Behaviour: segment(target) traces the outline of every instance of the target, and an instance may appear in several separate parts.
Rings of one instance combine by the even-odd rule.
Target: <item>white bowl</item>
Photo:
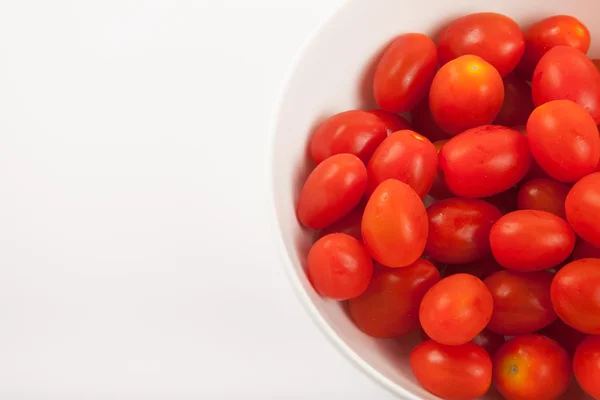
[[[298,295],[310,315],[328,338],[351,360],[376,381],[400,397],[406,399],[438,399],[418,386],[408,364],[408,354],[418,339],[414,337],[400,340],[379,340],[366,336],[355,327],[339,303],[323,299],[311,287],[303,268],[315,234],[302,228],[297,221],[295,210],[301,187],[312,167],[307,152],[307,144],[314,127],[327,117],[335,113],[356,108],[365,109],[374,107],[371,83],[375,64],[382,51],[395,36],[408,32],[420,32],[428,34],[435,40],[437,32],[454,18],[473,12],[492,11],[508,15],[524,26],[549,15],[568,14],[579,18],[590,30],[592,38],[591,56],[600,54],[600,24],[595,21],[600,15],[600,0],[507,0],[483,2],[463,0],[348,0],[302,49],[287,80],[276,110],[272,141],[272,157],[269,161],[274,239],[283,257],[282,263]]]

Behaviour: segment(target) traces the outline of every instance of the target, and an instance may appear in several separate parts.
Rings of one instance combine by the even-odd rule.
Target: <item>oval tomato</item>
[[[373,258],[380,263],[389,267],[405,267],[415,262],[422,254],[425,247],[428,234],[428,222],[425,208],[418,194],[409,186],[399,181],[390,179],[380,184],[371,196],[364,211],[362,226],[362,234],[365,244]]]
[[[460,197],[477,198],[492,196],[507,190],[519,182],[530,168],[532,158],[529,149],[527,138],[515,130],[505,127],[489,125],[471,129],[449,140],[442,148],[439,155],[439,162],[446,184],[451,191]]]
[[[401,130],[412,130],[410,123],[406,119],[399,115],[382,110],[372,110],[367,112],[374,115],[380,119],[386,127],[388,135],[394,132]]]
[[[503,79],[505,92],[503,105],[493,124],[514,127],[521,126],[526,124],[530,115],[534,109],[531,88],[527,82],[513,74],[511,74]]]
[[[575,248],[572,254],[572,260],[577,260],[587,258],[600,258],[600,248],[597,247],[589,243],[584,240],[579,240],[575,246]]]
[[[496,272],[502,270],[502,267],[491,256],[471,263],[465,264],[453,265],[449,266],[446,272],[448,276],[461,273],[473,275],[482,280],[486,278]]]
[[[501,110],[504,99],[504,88],[502,78],[496,69],[480,57],[469,55],[464,55],[453,60],[444,65],[437,73],[431,85],[429,100],[430,110],[438,126],[448,134],[455,135],[468,129],[492,123]]]
[[[518,196],[518,208],[522,210],[527,209],[547,211],[566,220],[565,207],[565,201],[570,189],[567,185],[555,181],[550,179],[534,179],[524,184],[519,191]]]
[[[414,108],[411,113],[411,121],[414,129],[413,130],[429,139],[430,141],[435,142],[448,139],[450,136],[441,129],[437,124],[434,119],[429,106],[429,100],[427,98]]]
[[[574,354],[577,347],[586,336],[585,334],[575,329],[564,323],[561,319],[557,319],[556,321],[539,331],[539,334],[543,335],[555,341],[568,352],[571,356]]]
[[[415,33],[409,33],[397,37],[385,51],[376,68],[374,79],[374,98],[381,109],[395,113],[400,113],[409,111],[425,98],[438,66],[437,50],[434,42],[426,35]]]
[[[575,353],[573,361],[573,368],[576,379],[585,392],[596,399],[600,398],[600,381],[598,378],[600,375],[600,336],[589,336],[580,344]]]
[[[573,186],[567,197],[565,204],[565,208],[567,219],[578,235],[583,239],[596,247],[600,247],[600,173],[596,172],[583,178]]]
[[[386,338],[398,337],[415,331],[419,329],[419,323],[418,312],[420,303],[427,290],[440,280],[440,275],[436,267],[428,261],[421,259],[408,267],[392,269],[383,267],[375,273],[366,291],[360,296],[350,300],[348,304],[351,317],[360,330],[373,337]]]
[[[350,213],[319,232],[318,239],[333,233],[343,233],[362,241],[361,225],[364,208],[364,204],[360,204],[353,209]]]
[[[347,214],[359,203],[365,192],[367,181],[367,172],[363,162],[355,156],[350,154],[338,154],[329,158],[317,166],[309,176],[303,187],[298,201],[297,214],[301,223],[307,227],[314,229],[322,229],[339,220]]]

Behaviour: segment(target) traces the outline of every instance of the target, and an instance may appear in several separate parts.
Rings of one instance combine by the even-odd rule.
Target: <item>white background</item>
[[[316,329],[296,299],[279,264],[266,222],[265,191],[268,125],[276,95],[298,49],[312,31],[327,18],[343,0],[49,1],[0,1],[0,399],[392,399],[390,395],[349,364]]]

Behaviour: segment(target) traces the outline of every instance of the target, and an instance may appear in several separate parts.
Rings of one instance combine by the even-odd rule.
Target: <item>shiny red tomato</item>
[[[598,378],[600,375],[600,336],[589,336],[582,342],[575,353],[573,360],[573,368],[576,379],[585,392],[596,399],[600,398],[600,381]]]
[[[312,247],[308,255],[307,266],[308,277],[316,291],[323,296],[337,300],[347,300],[358,296],[365,291],[371,279],[373,272],[373,263],[371,258],[361,242],[351,236],[340,233],[335,233],[319,239]]]
[[[311,155],[316,164],[318,164],[335,154],[347,153],[352,154],[360,158],[363,162],[367,162],[375,150],[387,136],[387,129],[383,122],[376,116],[364,111],[356,110],[351,110],[334,115],[323,122],[315,131],[310,140],[310,149]]]
[[[509,74],[518,64],[525,50],[525,40],[524,35],[517,23],[506,15],[488,12],[470,14],[455,20],[446,27],[440,37],[438,44],[438,54],[440,63],[444,64],[462,55],[477,55],[495,67],[502,76]]]
[[[365,209],[362,222],[362,234],[365,244],[373,258],[380,263],[389,267],[403,267],[413,264],[422,254],[426,244],[428,233],[428,223],[426,210],[418,194],[409,186],[399,181],[390,179],[380,184],[371,196]]]
[[[533,157],[545,172],[553,178],[562,182],[574,182],[594,171],[600,159],[600,141],[598,129],[594,121],[580,105],[568,100],[556,100],[545,104],[535,109],[531,115],[527,125],[527,136]]]
[[[344,233],[362,241],[361,226],[365,205],[361,203],[345,216],[319,232],[318,239],[333,233]]]
[[[493,379],[495,386],[506,400],[530,400],[557,399],[567,391],[572,379],[572,370],[569,355],[556,342],[544,336],[531,334],[516,337],[506,342],[497,352],[493,358]]]
[[[500,210],[503,215],[513,211],[517,210],[517,202],[518,190],[516,186],[514,186],[501,193],[488,197],[482,198],[487,202],[495,206]]]
[[[563,15],[559,15],[544,19],[531,26],[524,32],[526,41],[526,47],[522,58],[516,70],[524,79],[531,80],[535,68],[544,54],[556,46],[569,46],[580,51],[583,54],[587,53],[591,41],[590,34],[586,26],[574,17]]]
[[[298,201],[297,214],[301,223],[307,227],[314,229],[322,229],[341,219],[347,214],[359,203],[365,192],[367,181],[367,173],[366,168],[361,160],[352,154],[339,154],[329,158],[317,166],[309,176],[303,187]]]
[[[549,212],[566,220],[565,207],[565,201],[571,187],[550,179],[534,179],[524,184],[519,191],[518,196],[518,209],[525,209],[540,210]]]
[[[439,127],[435,121],[429,107],[429,101],[427,97],[426,99],[417,105],[411,112],[411,119],[414,131],[428,138],[430,141],[435,142],[448,139],[450,136]]]
[[[577,347],[586,336],[587,335],[575,329],[564,323],[561,319],[557,319],[556,321],[539,331],[538,333],[547,337],[555,341],[565,349],[571,356],[574,354]]]
[[[584,240],[579,240],[575,246],[575,248],[572,254],[572,260],[577,260],[587,258],[600,258],[600,248],[597,247],[589,243]]]
[[[500,265],[507,269],[524,272],[544,270],[558,265],[567,259],[573,250],[575,243],[575,235],[572,229],[566,221],[548,212],[536,210],[520,210],[508,214],[500,218],[492,228],[490,234],[490,243],[493,255]]]
[[[526,273],[504,270],[495,273],[486,278],[484,282],[492,294],[494,301],[494,310],[487,328],[498,334],[511,336],[521,334],[532,333],[550,324],[558,318],[554,311],[550,297],[550,288],[553,276],[550,272],[544,271]]]
[[[394,132],[401,130],[412,130],[410,123],[406,119],[399,115],[382,110],[372,110],[367,113],[369,113],[378,117],[384,124],[386,126],[388,135]]]
[[[530,168],[532,158],[529,149],[527,138],[517,131],[506,127],[488,125],[469,130],[449,140],[442,148],[439,155],[440,168],[444,175],[444,179],[449,189],[458,196],[472,198],[488,197],[506,191],[520,181]]]
[[[583,178],[573,186],[567,197],[565,204],[565,208],[567,219],[578,235],[583,239],[596,247],[600,247],[600,173],[596,172]]]
[[[454,193],[451,193],[444,181],[442,174],[440,174],[439,169],[428,194],[436,200],[441,200],[449,198],[454,197]],[[442,140],[432,143],[436,149],[438,153],[438,160],[439,158],[439,152],[441,148],[448,140]],[[438,165],[439,168],[439,162]]]
[[[501,76],[495,68],[480,57],[469,55],[463,55],[447,63],[437,72],[431,86],[429,100],[430,110],[438,126],[448,134],[455,135],[468,129],[492,123],[500,112],[504,99],[504,86]]]
[[[477,335],[472,341],[472,342],[481,347],[492,357],[499,349],[505,342],[505,336],[497,334],[493,332],[488,329],[485,329]]]
[[[381,109],[395,113],[400,113],[409,111],[425,98],[437,69],[438,65],[437,50],[434,42],[426,35],[415,33],[409,33],[397,37],[385,51],[376,68],[374,79],[374,98]]]
[[[461,273],[473,275],[482,280],[486,278],[496,272],[502,270],[502,267],[497,263],[494,258],[490,256],[480,260],[467,264],[451,265],[447,267],[446,273],[448,276]]]
[[[426,260],[420,259],[408,267],[394,269],[382,268],[375,273],[366,291],[358,297],[350,300],[348,304],[351,318],[362,331],[370,336],[382,338],[394,338],[419,330],[419,323],[418,312],[420,303],[427,290],[440,280],[440,275],[436,267]]]
[[[433,203],[427,210],[429,222],[429,234],[424,254],[432,259],[442,263],[457,264],[470,263],[481,259],[490,254],[489,234],[492,227],[502,214],[496,207],[482,200],[455,198],[451,198]]]
[[[493,124],[513,127],[521,126],[526,124],[530,115],[534,109],[531,88],[527,82],[514,74],[510,74],[504,78],[504,87],[505,93],[503,105]]]
[[[458,345],[466,343],[474,339],[486,326],[491,318],[493,307],[493,299],[491,293],[480,279],[468,274],[457,274],[443,279],[432,287],[425,295],[421,303],[419,314],[420,323],[427,335],[437,342],[448,345]]]
[[[419,344],[410,354],[410,364],[417,381],[427,390],[435,395],[445,399],[461,400],[478,398],[486,394],[491,385],[492,373],[492,362],[487,352],[481,347],[473,343],[468,343],[457,346],[446,346],[430,340]]]

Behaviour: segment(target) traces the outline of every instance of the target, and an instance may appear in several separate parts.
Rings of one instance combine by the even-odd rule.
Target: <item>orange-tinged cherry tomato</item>
[[[572,356],[575,352],[576,348],[587,335],[575,329],[564,323],[561,319],[557,319],[556,321],[539,331],[538,333],[547,337],[555,341],[560,345]]]
[[[465,264],[453,265],[449,265],[446,272],[448,276],[461,273],[473,275],[482,280],[486,278],[496,272],[502,270],[502,268],[495,260],[492,256],[490,256],[480,260],[470,263]]]
[[[600,370],[600,336],[589,336],[578,346],[573,359],[573,368],[574,374],[578,382],[585,392],[596,399],[600,398]]]
[[[505,342],[505,336],[497,334],[493,332],[488,329],[485,329],[477,335],[472,341],[474,343],[480,346],[492,357]]]
[[[554,341],[541,335],[530,334],[516,337],[506,342],[496,353],[493,358],[493,379],[495,386],[506,400],[552,400],[557,399],[567,391],[572,379],[572,369],[570,359],[566,351]]]
[[[373,258],[380,263],[389,267],[403,267],[413,264],[422,254],[426,244],[428,233],[428,223],[426,210],[418,194],[405,183],[390,179],[380,184],[370,197],[364,212],[362,223],[362,234],[365,244]]]
[[[426,96],[438,66],[437,50],[434,42],[425,35],[417,33],[409,33],[397,37],[385,51],[376,68],[374,79],[374,98],[381,109],[395,113],[400,113],[410,111]]]
[[[318,237],[319,239],[327,235],[334,233],[344,233],[362,241],[361,224],[365,204],[360,204],[348,214],[341,219],[335,222],[326,228],[320,231]]]
[[[403,117],[397,114],[392,113],[382,110],[370,110],[369,113],[378,117],[384,124],[386,126],[388,135],[394,132],[401,130],[412,130],[410,123]]]
[[[418,315],[420,303],[427,290],[441,279],[437,268],[425,259],[420,259],[408,267],[392,269],[384,267],[376,271],[366,291],[359,296],[349,301],[349,312],[356,325],[365,333],[373,337],[386,338],[398,337],[418,330],[420,325]]]
[[[531,88],[528,83],[521,78],[513,74],[511,74],[504,78],[504,88],[505,92],[503,105],[494,123],[494,124],[512,127],[516,127],[526,124],[529,117],[534,108]]]
[[[493,255],[500,265],[507,269],[524,272],[538,271],[554,267],[566,260],[572,252],[575,245],[575,235],[572,229],[566,221],[549,212],[536,210],[519,210],[501,217],[492,228],[490,234],[490,243]]]
[[[435,142],[448,139],[450,136],[441,129],[437,124],[434,119],[429,106],[429,101],[427,97],[425,100],[420,103],[412,110],[411,114],[413,130],[429,139],[430,141]]]
[[[431,86],[429,98],[430,110],[438,126],[448,134],[455,135],[468,129],[492,123],[500,112],[504,99],[504,86],[501,76],[495,68],[480,57],[469,55],[463,55],[447,63],[437,72]]]
[[[565,200],[570,190],[569,186],[550,179],[535,179],[525,183],[518,192],[518,209],[525,209],[540,210],[549,212],[566,220],[565,207]]]
[[[600,247],[600,173],[596,172],[583,178],[572,187],[567,197],[565,204],[565,208],[567,219],[578,235],[583,239],[596,247]]]
[[[468,400],[478,398],[486,394],[491,385],[492,373],[492,361],[487,352],[481,347],[473,343],[468,343],[457,346],[448,346],[429,340],[418,345],[410,354],[410,364],[417,381],[428,391],[444,399],[453,400]]]
[[[338,154],[329,158],[317,166],[309,176],[300,194],[297,211],[300,222],[307,227],[314,229],[322,229],[339,220],[347,214],[359,203],[365,192],[367,181],[367,173],[365,165],[358,157],[350,154]]]
[[[577,260],[587,258],[600,258],[600,248],[597,247],[589,243],[584,240],[579,240],[575,246],[575,248],[572,254],[572,260]]]
[[[486,326],[491,318],[493,307],[493,299],[491,293],[482,281],[474,276],[466,274],[457,274],[443,279],[432,287],[425,295],[421,303],[419,314],[420,322],[427,335],[437,342],[448,345],[458,345],[466,343],[474,339]]]

